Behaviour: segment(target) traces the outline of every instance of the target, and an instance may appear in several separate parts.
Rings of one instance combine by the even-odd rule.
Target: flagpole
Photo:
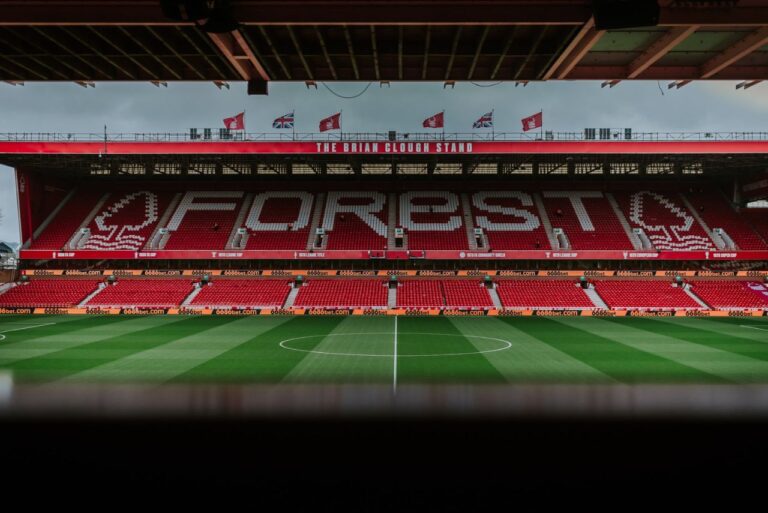
[[[295,107],[292,111],[293,116],[292,131],[292,138],[295,142],[296,138],[295,121]]]
[[[444,142],[445,140],[445,115],[444,117],[445,110],[442,111],[443,116],[442,133],[442,138]]]
[[[540,136],[542,141],[544,140],[544,136],[543,117],[543,108],[540,108],[541,122],[541,127]]]
[[[495,141],[495,133],[494,114],[494,109],[492,109],[491,114],[491,119],[492,137],[492,141]]]
[[[339,116],[339,122],[340,136],[340,140],[343,141],[343,127],[342,123],[343,113],[343,109],[340,109]]]

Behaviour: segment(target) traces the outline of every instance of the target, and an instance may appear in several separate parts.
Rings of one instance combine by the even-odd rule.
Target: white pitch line
[[[42,324],[34,325],[18,328],[8,330],[0,331],[0,341],[4,340],[6,339],[5,335],[2,335],[5,333],[29,329],[56,324],[57,323],[46,323]]]
[[[744,325],[740,325],[740,327],[754,329],[762,331],[768,331],[768,328],[763,328],[754,326]]]
[[[399,316],[395,315],[394,341],[393,371],[393,394],[396,395],[397,393],[397,355],[398,351],[397,338],[397,322]]]

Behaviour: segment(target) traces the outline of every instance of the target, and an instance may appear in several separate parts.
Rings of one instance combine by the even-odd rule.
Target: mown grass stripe
[[[216,324],[186,337],[173,340],[165,344],[112,361],[65,378],[69,381],[92,381],[97,380],[159,382],[167,381],[260,335],[288,321],[288,317],[271,317],[263,319],[244,317],[225,324]]]
[[[680,319],[674,322],[646,318],[630,320],[622,324],[647,331],[701,345],[710,348],[762,361],[768,362],[768,332],[762,337],[762,341],[753,340],[749,338],[734,335],[738,332],[736,327],[724,325],[721,329],[714,323],[708,323],[701,321],[693,323],[688,319]],[[742,333],[748,330],[742,329]]]
[[[455,327],[467,336],[482,336],[508,340],[514,345],[508,350],[484,354],[485,358],[510,382],[580,383],[615,383],[615,380],[603,372],[557,349],[520,329],[514,325],[496,318],[469,318],[457,317],[450,319]],[[480,350],[481,344],[475,343],[475,339],[469,338]],[[525,319],[519,319],[518,322],[525,322]]]
[[[768,377],[768,363],[693,343],[657,332],[642,329],[648,325],[642,322],[648,319],[632,318],[619,320],[591,319],[588,324],[580,324],[584,329],[627,346],[665,358],[728,382],[748,383],[766,381]],[[578,318],[559,321],[572,327],[577,323]]]
[[[398,344],[398,384],[442,382],[465,383],[505,383],[507,378],[482,354],[469,354],[458,356],[426,356],[408,357],[414,355],[457,353],[475,353],[478,349],[447,317],[399,317]]]
[[[623,342],[620,331],[615,339],[600,329],[599,320],[588,318],[537,318],[522,319],[509,318],[504,320],[557,349],[597,369],[616,380],[626,383],[723,382],[722,378],[681,363],[677,361]]]
[[[231,322],[234,318],[178,317],[158,317],[143,318],[147,322],[154,320],[153,324],[145,325],[144,329],[134,329],[129,332],[87,343],[81,343],[75,346],[48,353],[42,356],[20,360],[5,366],[13,372],[15,378],[24,380],[45,381],[58,380],[71,375],[166,343],[173,340],[191,335],[203,329],[212,328]]]
[[[328,333],[344,319],[340,317],[294,317],[275,327],[175,377],[170,382],[192,382],[205,381],[228,382],[252,382],[277,383],[284,379],[299,362],[304,358],[305,354],[284,349],[279,346],[279,341],[294,337]]]
[[[724,318],[717,320],[717,318],[668,318],[660,317],[652,320],[665,323],[672,326],[681,326],[693,330],[704,330],[724,336],[730,339],[750,340],[768,349],[768,330],[768,322],[757,322],[752,318]],[[757,330],[741,327],[748,326],[760,327],[762,330]]]
[[[21,360],[45,356],[63,350],[111,338],[117,335],[124,334],[176,321],[179,319],[159,317],[111,317],[97,317],[79,318],[74,321],[45,326],[23,331],[9,333],[5,341],[0,344],[0,367],[4,367]]]
[[[392,381],[394,322],[394,317],[346,317],[328,333],[320,334],[314,339],[306,339],[294,341],[287,344],[292,347],[331,354],[311,353],[299,353],[305,355],[285,378],[284,382],[386,383]],[[357,356],[359,355],[382,355],[380,356]]]

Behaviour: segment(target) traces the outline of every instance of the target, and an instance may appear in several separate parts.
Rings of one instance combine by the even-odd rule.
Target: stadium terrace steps
[[[100,282],[95,280],[64,279],[50,278],[32,280],[25,284],[20,284],[0,294],[0,306],[9,308],[20,307],[59,308],[73,307],[79,304],[94,291]]]
[[[499,310],[503,310],[503,306],[499,297],[498,293],[496,289],[496,284],[493,282],[491,287],[487,289],[487,291],[495,308]]]
[[[289,282],[283,279],[218,279],[199,287],[200,292],[189,300],[189,305],[196,307],[219,308],[282,308],[292,290]]]
[[[283,308],[291,308],[294,306],[296,298],[300,290],[300,286],[291,286],[290,291],[284,303]]]
[[[239,230],[244,227],[244,222],[253,204],[254,197],[253,193],[247,193],[245,197],[237,217],[231,231],[227,244],[227,249],[241,249],[246,247],[249,236],[248,232],[241,236],[239,234]]]
[[[699,210],[695,208],[684,194],[680,193],[679,196],[682,202],[696,221],[713,242],[714,242],[718,249],[734,249],[727,246],[727,241],[722,238],[718,234],[714,233],[712,229],[699,214]]]
[[[311,280],[302,286],[294,303],[294,307],[339,308],[376,308],[383,309],[387,307],[388,296],[386,283],[380,280],[346,279],[331,280],[327,279]]]
[[[728,310],[733,309],[768,309],[768,286],[757,282],[727,281],[695,281],[691,284],[693,292],[713,308]]]
[[[589,284],[588,288],[582,290],[597,308],[605,310],[609,310],[609,307],[598,293],[594,285],[595,284]]]
[[[663,193],[646,190],[630,193],[614,193],[617,202],[633,228],[638,228],[643,230],[655,248],[659,250],[685,251],[702,250],[717,250],[715,244],[704,229],[684,204],[680,195],[675,193]]]
[[[421,251],[499,251],[564,249],[571,250],[606,250],[653,249],[666,251],[717,250],[720,244],[719,227],[741,250],[768,250],[768,223],[750,208],[737,213],[716,188],[693,193],[643,191],[606,193],[601,191],[569,190],[517,191],[513,190],[384,192],[378,191],[341,191],[317,192],[280,190],[256,192],[242,190],[177,192],[144,190],[99,192],[91,189],[77,191],[29,244],[29,249],[61,250],[71,243],[88,250],[224,250],[229,249],[301,251],[311,249],[377,251],[397,249]],[[394,233],[399,226],[404,229],[404,248],[396,248]],[[315,246],[319,226],[326,230],[320,244]],[[77,226],[90,230],[90,235],[83,239]],[[474,228],[484,231],[480,241],[475,240]],[[700,202],[706,202],[706,209],[699,208]]]
[[[704,309],[711,309],[711,306],[709,305],[696,295],[692,288],[689,284],[686,284],[681,287],[684,292],[696,302]]]
[[[51,222],[59,216],[62,211],[69,203],[78,191],[77,186],[69,191],[59,204],[33,232],[32,239],[24,241],[23,249],[28,249],[31,244],[32,240],[38,238],[43,231],[48,227]]]
[[[99,283],[97,288],[91,293],[82,300],[77,306],[80,307],[85,307],[90,300],[99,293],[100,293],[102,289],[106,286],[106,284],[102,282],[103,283]]]
[[[118,280],[115,284],[106,286],[83,306],[123,307],[168,308],[178,307],[191,292],[193,286],[191,281],[183,279],[124,279]]]
[[[152,233],[148,238],[146,243],[142,249],[146,250],[159,249],[163,249],[168,237],[161,235],[161,231],[166,227],[171,216],[176,209],[183,195],[182,193],[175,193],[171,199],[170,202],[163,212]]]
[[[579,284],[571,280],[538,280],[523,279],[519,280],[497,280],[497,289],[501,302],[505,309],[519,310],[536,309],[548,310],[573,309],[594,309],[595,305]]]
[[[556,236],[555,236],[551,220],[547,213],[541,194],[535,192],[532,196],[541,221],[542,227],[543,225],[551,249],[562,249]]]
[[[307,251],[312,250],[315,246],[317,228],[321,226],[326,197],[326,193],[322,192],[317,194],[316,193],[311,223],[306,248]]]
[[[182,301],[181,306],[189,306],[202,291],[203,287],[199,284],[195,284],[192,290],[188,296]]]
[[[91,235],[83,230],[87,230],[90,223],[95,218],[111,195],[111,193],[107,192],[102,195],[93,208],[82,221],[71,237],[66,246],[66,249],[82,249]]]
[[[684,193],[689,200],[692,209],[714,230],[718,228],[724,230],[728,237],[733,240],[737,249],[746,250],[763,250],[768,249],[768,244],[760,236],[750,224],[748,217],[737,212],[727,198],[719,191],[702,190],[693,192]]]
[[[388,295],[387,304],[388,308],[393,309],[397,307],[397,287],[389,287],[388,290]]]
[[[89,189],[80,189],[72,198],[56,217],[51,220],[47,226],[30,244],[30,249],[42,249],[59,250],[64,248],[78,229],[89,212],[95,210],[95,206],[104,195],[103,191],[97,191]]]
[[[597,292],[611,309],[628,310],[659,310],[680,309],[699,310],[704,309],[701,304],[686,294],[683,288],[675,286],[668,281],[642,280],[600,280],[594,282]]]
[[[638,236],[633,230],[612,193],[606,193],[605,196],[614,214],[623,228],[626,236],[627,236],[633,246],[633,249],[638,250],[647,249],[651,249],[652,245],[646,248]]]

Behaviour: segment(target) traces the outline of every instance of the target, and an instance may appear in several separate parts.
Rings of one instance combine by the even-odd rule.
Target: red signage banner
[[[716,261],[739,260],[768,260],[768,251],[640,251],[636,250],[620,251],[562,251],[520,250],[484,252],[445,250],[407,251],[345,251],[333,250],[312,252],[308,251],[231,250],[213,251],[189,250],[127,251],[107,251],[85,250],[62,251],[42,250],[20,250],[20,258],[24,260],[222,260],[326,260],[403,259],[408,258],[442,260],[712,260]]]
[[[318,141],[308,142],[286,141],[237,141],[141,142],[110,142],[106,144],[107,151],[112,155],[187,154],[211,155],[240,154],[377,154],[385,155],[412,154],[438,155],[443,154],[675,154],[768,154],[768,141],[533,141]],[[77,154],[98,155],[106,151],[104,142],[31,142],[5,141],[0,143],[0,154]]]

